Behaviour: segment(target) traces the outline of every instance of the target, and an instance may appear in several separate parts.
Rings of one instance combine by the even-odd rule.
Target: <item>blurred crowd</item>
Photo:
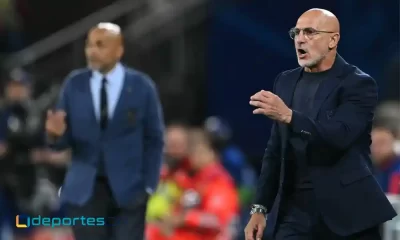
[[[247,210],[253,196],[257,172],[249,165],[245,155],[231,140],[232,130],[226,120],[213,116],[205,120],[203,126],[189,126],[184,123],[172,123],[167,126],[165,134],[165,161],[161,172],[159,189],[152,195],[148,205],[148,225],[147,234],[149,240],[172,239],[235,239],[248,215]],[[49,232],[45,229],[28,230],[15,228],[15,216],[19,214],[49,216],[63,216],[63,210],[58,204],[57,193],[62,184],[65,172],[68,165],[68,152],[53,152],[46,147],[43,129],[43,124],[47,109],[51,108],[56,99],[49,99],[45,101],[41,98],[34,99],[31,94],[34,86],[29,74],[17,68],[10,73],[5,83],[4,94],[0,114],[0,147],[1,181],[0,202],[3,233],[7,229],[18,233],[39,235],[41,240],[45,240],[44,234],[54,234],[53,230]],[[70,233],[62,229],[63,233],[70,237]]]
[[[233,131],[228,121],[217,116],[207,117],[202,126],[191,126],[181,122],[173,122],[167,125],[165,136],[165,161],[162,168],[159,187],[149,200],[147,215],[148,224],[146,234],[148,240],[211,239],[231,240],[240,239],[243,227],[248,218],[248,210],[252,200],[257,179],[257,171],[248,162],[246,155],[232,140]],[[31,94],[33,85],[31,78],[26,72],[18,69],[11,72],[4,84],[4,98],[1,103],[0,120],[1,191],[0,192],[1,219],[3,234],[15,233],[35,239],[72,239],[69,229],[15,229],[14,217],[19,214],[50,216],[63,216],[62,208],[58,204],[57,192],[62,184],[65,172],[68,166],[68,152],[55,153],[46,147],[43,131],[43,123],[47,109],[51,108],[56,99],[33,98]],[[375,166],[375,175],[383,190],[389,194],[400,194],[400,103],[392,101],[382,103],[377,109],[372,131],[371,153]],[[54,238],[55,232],[60,237]]]
[[[384,191],[390,194],[400,194],[400,104],[397,102],[386,102],[379,106],[376,112],[372,133],[371,155],[376,168],[376,172],[375,176]]]

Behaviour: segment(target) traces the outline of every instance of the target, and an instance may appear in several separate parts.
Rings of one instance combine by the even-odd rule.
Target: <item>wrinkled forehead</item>
[[[315,17],[317,16],[308,15],[304,15],[300,17],[297,22],[296,25],[297,28],[313,28],[319,30],[321,27],[322,23],[321,18]]]

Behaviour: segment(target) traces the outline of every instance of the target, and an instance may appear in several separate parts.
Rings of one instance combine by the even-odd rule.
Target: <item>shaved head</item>
[[[323,9],[314,8],[303,13],[298,20],[295,28],[291,29],[290,36],[294,39],[299,65],[305,68],[306,71],[324,71],[332,67],[337,51],[337,46],[340,39],[340,25],[336,16],[330,11]]]
[[[300,16],[299,20],[303,18],[308,19],[312,19],[316,22],[317,26],[315,27],[319,27],[322,29],[329,29],[334,32],[340,32],[340,29],[339,22],[336,16],[331,12],[327,10],[323,9],[314,8],[307,11]]]
[[[104,74],[112,70],[117,62],[120,61],[124,51],[123,46],[123,37],[121,32],[121,28],[117,25],[112,23],[100,23],[89,31],[86,44],[85,52],[88,64],[91,69],[99,71]]]

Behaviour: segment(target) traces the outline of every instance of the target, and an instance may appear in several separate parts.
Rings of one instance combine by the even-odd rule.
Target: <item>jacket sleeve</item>
[[[257,190],[254,203],[266,207],[269,212],[272,207],[273,203],[278,191],[279,185],[279,180],[281,157],[281,139],[278,127],[278,123],[274,121],[272,126],[269,140],[262,159],[262,167],[260,175],[258,181],[257,186]],[[277,83],[281,74],[275,79],[274,91],[276,93]]]
[[[187,212],[185,216],[185,221],[184,225],[187,227],[192,227],[198,229],[203,229],[214,230],[218,232],[226,228],[230,221],[236,219],[238,208],[238,196],[233,186],[227,184],[222,181],[214,181],[213,186],[209,186],[204,196],[202,196],[203,206],[205,206],[201,209],[192,209]]]
[[[345,79],[342,94],[341,103],[333,113],[332,117],[315,120],[300,112],[293,111],[292,119],[290,124],[293,132],[299,134],[303,139],[307,140],[309,144],[335,148],[341,150],[345,150],[355,142],[371,123],[373,119],[373,113],[377,104],[378,97],[377,92],[377,87],[375,81],[367,75],[358,75],[357,78]]]
[[[150,78],[147,78],[147,90],[146,109],[144,125],[144,137],[143,141],[144,149],[144,171],[145,183],[146,191],[150,192],[154,192],[157,187],[160,176],[161,167],[163,152],[164,138],[163,140],[164,129],[164,125],[163,114],[161,105],[156,88],[154,84]]]
[[[278,126],[276,122],[274,122],[271,131],[271,135],[267,145],[262,161],[262,167],[260,175],[258,181],[257,186],[257,190],[255,199],[254,203],[259,204],[267,208],[268,212],[271,210],[274,200],[277,194],[279,185],[280,163],[281,154],[280,153],[280,135],[278,130]]]
[[[70,147],[71,147],[71,131],[69,125],[69,111],[68,100],[71,90],[70,91],[71,85],[71,80],[73,77],[74,73],[71,73],[65,80],[61,88],[59,98],[56,105],[56,109],[54,110],[60,110],[65,111],[66,115],[66,121],[67,127],[65,132],[63,136],[59,138],[54,141],[46,134],[46,141],[51,149],[57,151],[62,151]]]

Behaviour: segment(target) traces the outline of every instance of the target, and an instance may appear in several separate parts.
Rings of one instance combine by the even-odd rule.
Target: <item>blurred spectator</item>
[[[183,194],[180,201],[171,217],[162,220],[149,232],[148,239],[153,240],[204,240],[224,239],[228,240],[235,239],[235,234],[238,229],[237,222],[237,218],[239,211],[239,206],[237,194],[233,181],[229,175],[218,162],[218,157],[212,147],[207,135],[203,130],[193,132],[190,143],[190,160],[191,166],[195,173],[192,177],[192,188],[187,189]]]
[[[204,124],[205,129],[211,137],[211,141],[213,146],[217,151],[220,157],[221,162],[224,167],[234,179],[235,183],[239,190],[242,206],[245,206],[251,202],[257,177],[255,171],[248,163],[245,155],[239,147],[232,143],[232,130],[227,122],[221,118],[214,116],[212,116],[207,118]]]
[[[240,186],[242,179],[242,170],[246,163],[246,159],[244,153],[236,146],[231,142],[232,132],[230,127],[227,122],[220,118],[215,116],[207,118],[204,124],[205,130],[209,133],[213,145],[220,155],[221,163],[234,179],[236,184]]]
[[[165,140],[165,161],[162,172],[162,176],[166,177],[169,173],[179,169],[189,169],[188,150],[188,128],[183,124],[172,124],[167,127],[166,131]]]
[[[150,223],[170,216],[173,207],[177,202],[181,196],[182,190],[190,187],[190,181],[189,176],[190,170],[188,157],[189,151],[188,147],[189,135],[189,129],[183,124],[176,123],[168,126],[166,130],[165,141],[165,160],[162,166],[161,177],[159,185],[156,192],[149,199],[147,211],[147,221]]]
[[[14,218],[16,214],[37,215],[48,215],[58,207],[58,203],[57,190],[53,184],[47,180],[46,175],[36,164],[45,160],[47,156],[47,151],[45,147],[43,135],[43,109],[36,104],[31,97],[31,83],[29,75],[20,69],[17,69],[11,72],[9,80],[6,85],[4,94],[5,100],[0,113],[0,144],[2,152],[0,160],[0,188],[3,198],[1,207],[8,212],[7,220],[13,225]],[[25,233],[27,229],[15,229],[16,233]]]
[[[387,101],[377,107],[375,115],[375,121],[382,122],[386,122],[386,124],[390,124],[393,127],[397,129],[396,131],[396,135],[400,135],[400,102],[394,101]]]
[[[26,162],[28,158],[38,162],[40,159],[44,159],[44,140],[42,132],[43,128],[42,119],[43,111],[36,106],[31,98],[31,81],[29,75],[21,69],[16,69],[11,72],[9,81],[6,84],[4,93],[5,97],[5,101],[0,112],[0,149],[0,153],[8,151],[9,154],[18,155],[18,157],[15,156],[11,157],[19,161]],[[8,142],[13,142],[12,147],[15,149],[9,149]],[[23,153],[31,155],[27,158]]]
[[[375,176],[383,190],[387,193],[392,193],[396,194],[400,193],[400,158],[395,152],[396,129],[392,128],[384,122],[376,123],[371,133],[372,137],[371,152],[372,156],[376,169]]]

